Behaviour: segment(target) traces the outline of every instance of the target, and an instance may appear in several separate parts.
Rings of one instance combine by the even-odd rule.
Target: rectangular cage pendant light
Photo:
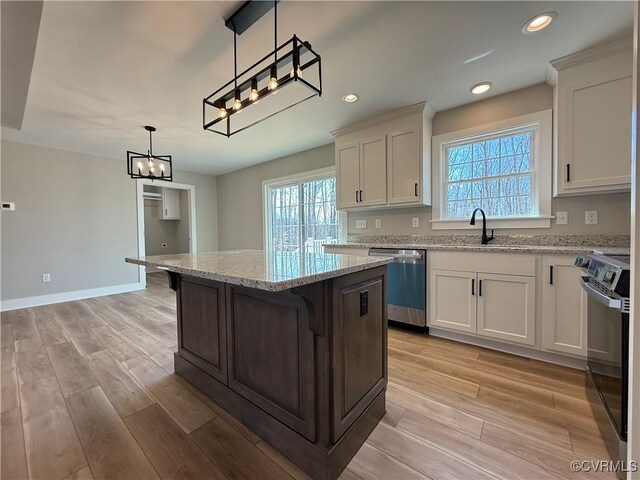
[[[154,180],[173,181],[172,155],[157,155],[153,154],[152,133],[156,131],[156,128],[152,126],[144,126],[145,130],[149,132],[149,149],[146,154],[132,151],[127,151],[127,172],[132,179],[142,179],[144,178]]]
[[[274,50],[241,73],[237,73],[236,35],[244,31],[266,12],[265,2],[248,1],[225,23],[234,33],[234,78],[203,100],[203,129],[229,137],[316,96],[322,96],[321,58],[312,48],[310,44],[295,36],[277,47],[277,1],[273,4],[275,21]]]

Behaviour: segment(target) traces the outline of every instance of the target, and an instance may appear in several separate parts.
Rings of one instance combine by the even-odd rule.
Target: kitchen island
[[[166,270],[177,299],[178,350],[175,354],[175,372],[203,392],[314,479],[336,479],[384,415],[387,366],[386,266],[393,259],[385,257],[360,257],[336,254],[240,250],[233,251],[127,258],[127,262]]]

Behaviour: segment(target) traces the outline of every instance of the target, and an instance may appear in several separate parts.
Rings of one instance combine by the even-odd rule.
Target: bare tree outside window
[[[336,206],[336,179],[332,177],[317,180],[270,188],[268,198],[269,202],[268,211],[270,218],[270,234],[271,247],[274,252],[296,252],[319,253],[323,251],[322,246],[327,243],[336,243],[339,237],[339,213]]]
[[[534,129],[522,131],[446,147],[446,178],[445,193],[446,217],[452,219],[469,217],[475,208],[482,208],[488,216],[499,217],[507,217],[530,216],[535,214],[534,190],[532,187],[534,183],[533,147]]]

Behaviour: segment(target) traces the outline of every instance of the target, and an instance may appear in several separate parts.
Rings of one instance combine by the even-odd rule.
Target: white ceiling
[[[495,95],[545,81],[549,60],[632,32],[633,2],[526,2],[369,2],[283,1],[278,5],[279,39],[284,40],[296,33],[322,55],[323,94],[229,139],[202,130],[202,99],[233,77],[232,33],[224,27],[224,19],[242,2],[87,2],[45,2],[43,10],[27,103],[21,130],[3,127],[4,138],[119,158],[126,159],[126,150],[146,151],[148,134],[140,127],[155,124],[154,153],[173,155],[175,168],[214,174],[226,172],[331,142],[330,131],[383,112],[426,100],[439,111],[481,99],[468,93],[470,85],[488,79],[495,85],[488,95]],[[239,69],[248,66],[273,49],[273,20],[271,11],[238,39]],[[522,24],[537,13],[555,9],[560,15],[550,27],[536,35],[522,35]],[[340,99],[347,92],[358,92],[361,101],[345,105]],[[468,60],[492,52],[476,61]]]

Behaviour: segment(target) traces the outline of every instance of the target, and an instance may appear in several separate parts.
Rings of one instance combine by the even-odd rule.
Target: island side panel
[[[178,342],[179,354],[206,372],[214,378],[226,385],[228,381],[226,329],[227,325],[225,318],[225,284],[223,283],[190,277],[182,277],[178,284],[177,292],[178,318]]]
[[[332,441],[338,440],[353,423],[368,407],[377,396],[386,389],[387,379],[387,345],[386,268],[382,267],[337,278],[333,282],[333,326],[332,339],[334,403],[333,410]]]
[[[315,362],[314,335],[310,327],[310,317],[307,305],[301,297],[287,292],[269,293],[250,288],[228,285],[226,290],[228,371],[229,387],[311,441],[315,441],[315,406],[316,400],[314,370]],[[314,284],[315,289],[322,289],[322,283]]]

